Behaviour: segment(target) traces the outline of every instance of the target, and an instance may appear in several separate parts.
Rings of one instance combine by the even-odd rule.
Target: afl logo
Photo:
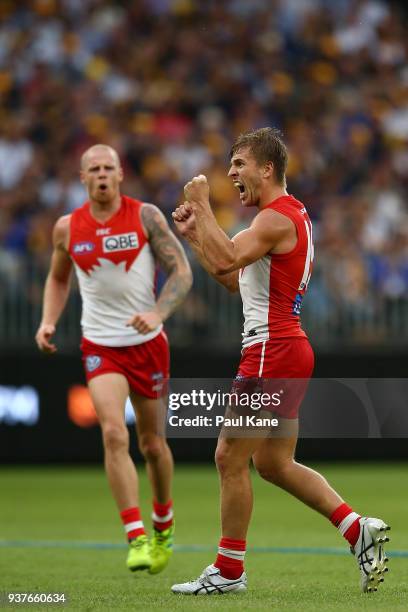
[[[80,242],[73,245],[73,253],[78,254],[84,254],[89,253],[93,251],[95,247],[95,244],[91,242]]]
[[[132,232],[124,234],[107,236],[103,238],[102,242],[103,244],[103,252],[106,253],[136,249],[139,247],[139,242],[138,237],[136,232]]]

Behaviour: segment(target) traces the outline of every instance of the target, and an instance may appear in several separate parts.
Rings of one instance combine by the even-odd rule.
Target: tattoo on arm
[[[144,204],[141,210],[141,218],[149,240],[150,245],[156,260],[164,270],[168,276],[166,282],[163,287],[157,302],[157,309],[164,320],[169,317],[184,299],[191,287],[192,283],[192,276],[191,269],[183,249],[180,243],[170,229],[164,216],[158,208],[150,204]]]

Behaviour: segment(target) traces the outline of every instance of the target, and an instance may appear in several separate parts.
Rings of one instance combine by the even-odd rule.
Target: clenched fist
[[[193,209],[189,202],[184,202],[184,204],[180,205],[172,214],[173,219],[177,228],[181,235],[187,237],[192,237],[195,232],[196,227],[195,222],[195,217]]]
[[[143,313],[136,313],[126,324],[126,326],[131,326],[141,334],[145,335],[156,329],[162,322],[162,318],[159,313],[155,311]]]
[[[186,184],[184,188],[184,195],[187,202],[194,204],[199,204],[209,205],[209,187],[206,176],[202,175],[199,175]]]

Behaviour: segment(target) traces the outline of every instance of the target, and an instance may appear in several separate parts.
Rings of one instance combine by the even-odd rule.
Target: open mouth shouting
[[[247,193],[244,185],[241,181],[237,180],[236,179],[233,183],[235,188],[236,187],[239,191],[239,196],[241,201],[243,201],[245,198]]]

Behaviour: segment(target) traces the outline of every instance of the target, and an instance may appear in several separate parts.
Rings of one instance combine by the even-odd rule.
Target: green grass
[[[254,477],[255,507],[248,540],[250,548],[246,565],[250,588],[246,594],[206,598],[189,598],[173,595],[169,589],[172,583],[196,577],[206,565],[212,562],[219,535],[218,506],[218,480],[213,466],[177,466],[174,495],[176,511],[177,544],[180,548],[167,570],[160,575],[130,574],[124,564],[126,553],[122,528],[101,468],[0,468],[0,541],[0,591],[37,592],[65,592],[69,600],[67,608],[81,610],[236,610],[237,606],[250,610],[355,611],[384,609],[388,612],[408,610],[408,557],[391,556],[390,571],[378,594],[366,595],[359,593],[357,567],[351,555],[334,554],[339,549],[347,548],[330,523],[283,492]],[[382,517],[392,525],[390,551],[408,551],[405,498],[408,464],[326,464],[319,467],[329,480],[358,512]],[[331,548],[333,554],[278,553],[259,550],[272,547]],[[145,472],[140,470],[142,507],[146,524],[150,522],[150,494]],[[113,546],[98,550],[92,543],[109,543]],[[35,609],[48,610],[65,608],[37,605]],[[191,552],[191,545],[197,545],[197,551]],[[26,540],[30,546],[19,545]]]

